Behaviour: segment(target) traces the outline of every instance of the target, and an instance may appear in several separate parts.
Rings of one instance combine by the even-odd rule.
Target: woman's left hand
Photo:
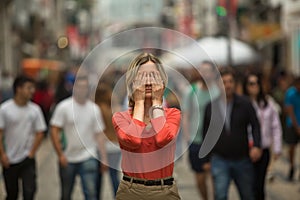
[[[160,72],[151,72],[150,75],[150,82],[152,86],[152,101],[155,102],[160,101],[162,104],[162,99],[164,92],[164,83],[159,73]]]

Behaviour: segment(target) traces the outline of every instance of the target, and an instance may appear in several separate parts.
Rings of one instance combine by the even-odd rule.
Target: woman
[[[135,58],[131,63],[126,74],[126,83],[130,109],[124,112],[118,112],[113,115],[113,124],[117,134],[122,154],[122,170],[124,175],[117,192],[116,200],[155,199],[173,199],[180,199],[177,187],[172,176],[173,175],[175,146],[176,138],[180,124],[180,111],[175,108],[163,108],[162,103],[164,90],[167,83],[167,76],[159,59],[148,53],[142,53]]]
[[[260,160],[254,163],[255,175],[255,183],[254,187],[256,200],[261,200],[265,199],[265,194],[264,190],[265,180],[267,169],[270,159],[270,147],[273,146],[274,159],[276,160],[280,154],[282,149],[281,139],[282,137],[282,130],[280,122],[279,116],[273,104],[269,98],[264,94],[261,81],[261,76],[254,74],[249,74],[246,78],[244,84],[244,91],[245,95],[249,96],[256,111],[258,119],[259,119],[261,128],[261,145],[263,152]]]

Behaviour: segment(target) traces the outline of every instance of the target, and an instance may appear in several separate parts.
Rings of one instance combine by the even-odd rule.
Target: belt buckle
[[[154,180],[148,180],[144,182],[144,185],[147,186],[151,186],[155,185],[156,181]]]

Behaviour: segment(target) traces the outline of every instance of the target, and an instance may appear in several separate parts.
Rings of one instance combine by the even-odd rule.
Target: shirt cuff
[[[278,154],[280,154],[282,152],[280,147],[274,147],[273,149],[273,153]]]
[[[160,132],[161,130],[164,126],[166,122],[166,120],[165,116],[159,116],[161,117],[153,118],[150,120],[153,128],[156,133]]]
[[[53,126],[61,128],[63,128],[63,124],[58,122],[50,122],[50,125]]]

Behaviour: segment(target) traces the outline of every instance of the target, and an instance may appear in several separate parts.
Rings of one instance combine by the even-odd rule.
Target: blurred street
[[[50,140],[49,139],[45,139],[42,144],[37,156],[38,170],[38,191],[36,197],[37,200],[54,200],[59,199],[59,184],[57,168],[56,156]],[[283,155],[273,166],[272,171],[276,177],[272,183],[268,182],[266,187],[267,191],[267,200],[298,200],[300,195],[300,183],[298,178],[297,181],[289,182],[286,179],[286,175],[288,170],[286,156],[285,157],[286,148]],[[200,198],[196,190],[194,178],[188,165],[186,153],[182,158],[175,163],[175,171],[174,175],[178,185],[180,194],[183,200],[195,200]],[[103,179],[102,198],[104,200],[113,200],[111,185],[108,174],[106,173]],[[80,181],[78,178],[74,189],[73,198],[75,200],[83,200],[83,195],[81,191]],[[230,190],[229,199],[234,200],[239,199],[235,186],[231,185]],[[2,175],[0,177],[0,200],[4,199],[5,194]],[[212,191],[211,187],[209,187],[209,193],[211,198]],[[295,175],[296,178],[300,176],[299,170]],[[297,164],[298,170],[299,168],[299,158]],[[298,147],[298,153],[300,153],[299,149]]]

